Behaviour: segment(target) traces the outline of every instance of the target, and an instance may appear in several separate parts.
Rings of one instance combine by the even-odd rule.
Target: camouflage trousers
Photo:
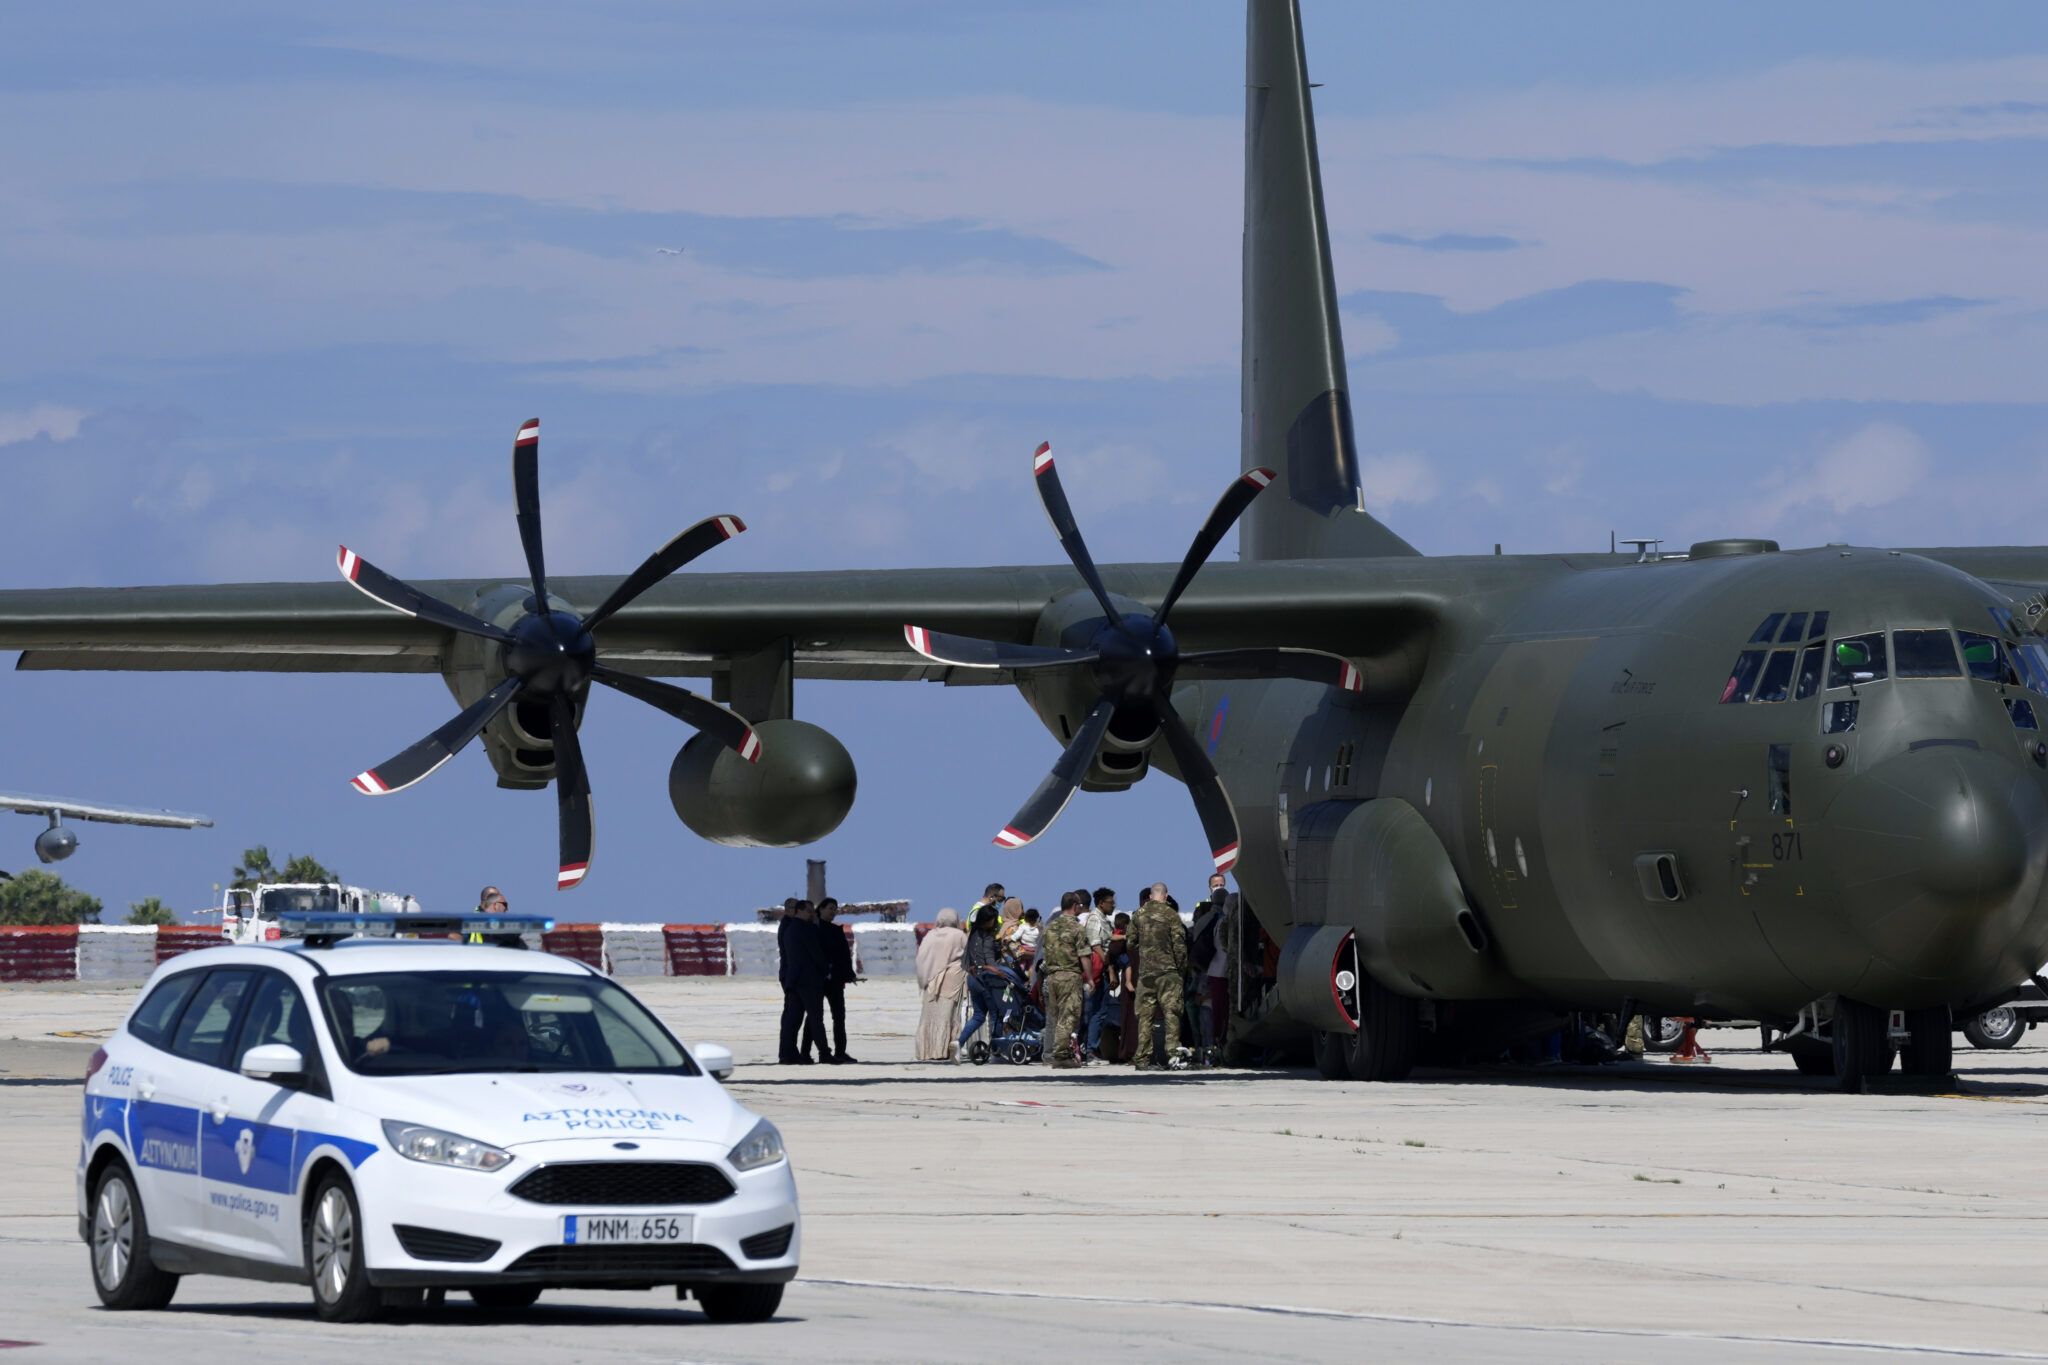
[[[1152,1059],[1151,1022],[1155,1012],[1163,1015],[1165,1048],[1169,1061],[1181,1044],[1183,1001],[1183,981],[1178,975],[1162,974],[1140,978],[1136,998],[1136,1018],[1138,1034],[1135,1064],[1140,1070],[1150,1065]]]
[[[1044,985],[1046,1012],[1045,1054],[1048,1060],[1070,1061],[1074,1059],[1073,1038],[1080,1028],[1082,1016],[1082,978],[1077,973],[1047,976]]]

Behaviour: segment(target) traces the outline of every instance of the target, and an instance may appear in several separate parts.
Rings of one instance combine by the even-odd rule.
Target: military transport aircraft
[[[78,836],[63,823],[67,816],[75,820],[171,828],[212,827],[213,821],[207,816],[163,810],[117,806],[36,795],[0,793],[0,810],[48,817],[49,825],[37,835],[33,847],[41,863],[48,864],[68,859],[78,849]],[[0,871],[0,880],[11,880],[11,875]]]
[[[1032,455],[1031,476],[1069,562],[1029,568],[669,575],[744,527],[732,516],[699,522],[626,579],[545,577],[537,487],[538,425],[519,429],[512,470],[530,582],[467,579],[407,586],[342,550],[341,582],[0,593],[0,641],[26,669],[244,669],[439,673],[465,710],[435,734],[355,779],[370,794],[406,787],[479,736],[503,786],[558,788],[562,886],[588,870],[592,814],[576,729],[593,680],[697,726],[671,767],[671,800],[690,829],[723,843],[796,846],[835,829],[854,799],[853,763],[834,736],[793,716],[795,679],[854,678],[1015,685],[1065,751],[996,839],[1009,847],[1043,836],[1075,789],[1124,790],[1158,767],[1187,785],[1219,867],[1233,867],[1262,934],[1241,934],[1235,1001],[1247,1039],[1310,1040],[1325,1076],[1398,1079],[1418,1058],[1485,1047],[1577,1008],[1763,1020],[1801,1068],[1853,1086],[1893,1065],[1931,1076],[1949,1071],[1952,1015],[1998,1001],[2048,957],[2048,654],[2041,641],[2048,549],[1803,549],[1739,537],[1693,545],[1688,554],[1425,557],[1363,510],[1299,17],[1294,0],[1249,0],[1246,92],[1241,469],[1179,565],[1093,565],[1046,448]],[[1204,563],[1240,516],[1241,562]],[[710,676],[712,699],[654,680],[654,675]]]

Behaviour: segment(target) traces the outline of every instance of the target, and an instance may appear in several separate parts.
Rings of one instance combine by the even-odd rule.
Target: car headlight
[[[738,1170],[747,1171],[767,1166],[786,1159],[786,1152],[779,1132],[772,1123],[763,1118],[751,1132],[728,1152],[728,1162]]]
[[[479,1141],[427,1126],[386,1119],[382,1124],[387,1140],[400,1155],[415,1161],[489,1172],[502,1168],[513,1160],[512,1154]]]

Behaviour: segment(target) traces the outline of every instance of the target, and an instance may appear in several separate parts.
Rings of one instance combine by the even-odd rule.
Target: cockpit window
[[[1780,626],[1785,618],[1785,613],[1773,613],[1767,617],[1750,638],[1750,643],[1767,645],[1774,642],[1778,635]]]
[[[1788,616],[1779,638],[1780,643],[1797,644],[1803,641],[1808,616],[1807,612],[1794,612]]]
[[[1784,702],[1790,693],[1793,671],[1798,651],[1785,649],[1773,652],[1764,670],[1756,690],[1755,699],[1759,702]]]
[[[1813,612],[1807,636],[1810,640],[1821,640],[1826,636],[1830,613],[1826,611]]]
[[[1861,636],[1844,638],[1835,642],[1830,659],[1827,682],[1830,689],[1878,681],[1888,677],[1885,636],[1880,632]]]
[[[2020,679],[2002,641],[1992,636],[1968,632],[1958,632],[1962,647],[1963,663],[1969,675],[1974,679],[2006,685],[2019,685]]]
[[[2044,663],[2042,646],[2030,642],[2011,646],[2009,651],[2011,659],[2027,687],[2036,692],[2048,693],[2048,663]]]
[[[1904,679],[1951,678],[1963,676],[1953,638],[1948,630],[1921,629],[1893,631],[1894,663],[1897,677]]]
[[[1739,704],[1749,700],[1766,657],[1766,652],[1761,650],[1747,650],[1740,655],[1724,689],[1721,701],[1725,704]]]
[[[1825,644],[1813,644],[1802,651],[1795,699],[1804,700],[1813,696],[1819,689],[1823,672]]]

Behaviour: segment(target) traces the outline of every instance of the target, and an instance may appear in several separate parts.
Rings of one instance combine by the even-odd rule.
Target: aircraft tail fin
[[[1276,469],[1275,485],[1250,508],[1242,523],[1241,558],[1248,560],[1415,555],[1414,548],[1364,510],[1321,183],[1298,0],[1248,0],[1243,261],[1242,467]]]

